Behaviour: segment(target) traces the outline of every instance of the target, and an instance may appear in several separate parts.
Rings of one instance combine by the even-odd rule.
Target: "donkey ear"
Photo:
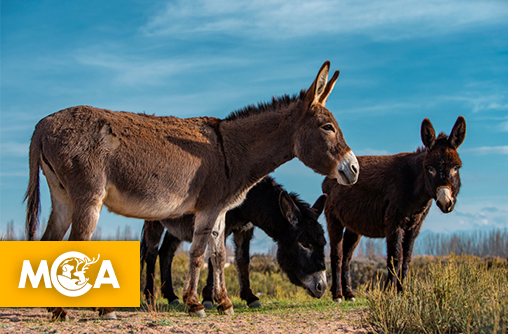
[[[451,146],[455,149],[456,149],[461,145],[465,138],[466,128],[466,124],[465,119],[463,116],[459,116],[452,130],[448,140]]]
[[[335,71],[335,72],[332,78],[327,84],[324,91],[319,98],[319,103],[323,106],[325,106],[327,101],[328,97],[333,89],[336,82],[340,73],[340,71]]]
[[[300,215],[300,211],[293,201],[292,199],[286,191],[282,191],[279,196],[279,205],[281,212],[292,225],[297,225],[298,219],[297,217]]]
[[[322,66],[318,73],[316,78],[308,90],[305,97],[305,105],[308,109],[313,105],[319,102],[320,96],[325,92],[328,76],[330,66],[330,62],[326,61]]]
[[[436,138],[435,131],[429,119],[425,118],[422,123],[421,128],[421,138],[423,143],[427,149],[431,149],[435,142]]]
[[[325,193],[318,198],[312,207],[312,208],[316,213],[318,217],[320,216],[323,211],[327,197],[327,196]]]

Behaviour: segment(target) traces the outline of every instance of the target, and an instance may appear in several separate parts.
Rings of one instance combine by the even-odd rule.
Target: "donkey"
[[[385,287],[396,284],[398,292],[402,290],[401,282],[407,275],[415,240],[434,200],[443,213],[448,213],[453,210],[460,187],[459,168],[463,165],[456,150],[465,138],[466,127],[465,118],[459,116],[448,138],[443,132],[436,137],[433,126],[427,118],[423,120],[421,127],[421,137],[424,147],[418,149],[413,153],[403,153],[385,156],[362,156],[357,158],[363,171],[357,183],[350,187],[336,185],[335,181],[327,176],[322,185],[323,192],[329,195],[325,207],[325,213],[330,240],[332,279],[331,291],[334,301],[341,302],[343,297],[348,300],[355,300],[350,281],[350,261],[362,235],[373,238],[386,238],[388,275]],[[399,272],[402,261],[402,273]]]
[[[296,194],[289,194],[270,177],[266,177],[249,191],[245,200],[241,205],[226,214],[226,237],[233,233],[235,245],[235,257],[240,285],[240,297],[245,300],[250,308],[261,307],[258,297],[251,292],[249,277],[249,249],[255,225],[264,231],[278,244],[277,261],[292,283],[305,288],[310,296],[320,298],[326,290],[326,279],[324,249],[326,242],[323,229],[317,220],[323,210],[327,195],[320,196],[312,208],[298,198]],[[173,291],[171,275],[171,265],[176,250],[182,241],[192,241],[193,215],[186,215],[176,219],[167,219],[159,221],[145,221],[141,244],[141,267],[147,262],[145,297],[149,303],[154,295],[154,276],[156,257],[160,255],[160,267],[163,295],[172,304],[179,304],[178,298]],[[212,289],[213,285],[212,264],[210,260],[207,283],[203,290],[203,305],[210,310],[213,306]],[[160,251],[158,248],[164,227],[168,227]]]
[[[40,205],[39,184],[39,167],[43,172],[49,185],[52,209],[42,240],[61,240],[72,223],[69,240],[90,240],[95,229],[102,206],[117,214],[147,220],[157,220],[180,217],[185,214],[195,214],[189,269],[184,286],[183,300],[191,315],[205,317],[204,307],[197,298],[199,271],[204,259],[206,246],[210,245],[214,279],[213,295],[218,304],[218,313],[233,314],[233,306],[227,295],[224,276],[225,254],[224,233],[226,212],[240,204],[251,187],[282,164],[296,157],[316,172],[333,178],[344,184],[354,184],[358,178],[359,167],[355,156],[347,145],[337,122],[325,105],[339,74],[337,70],[331,80],[327,82],[330,63],[326,61],[308,90],[302,90],[298,95],[273,98],[271,103],[248,107],[233,113],[225,119],[205,117],[183,119],[175,117],[162,117],[126,112],[117,112],[85,106],[70,107],[45,117],[37,124],[31,140],[29,156],[29,183],[25,199],[27,203],[27,239],[34,240]],[[114,308],[101,308],[99,312],[102,317],[115,318]],[[61,308],[52,308],[53,318],[65,318],[67,312]]]

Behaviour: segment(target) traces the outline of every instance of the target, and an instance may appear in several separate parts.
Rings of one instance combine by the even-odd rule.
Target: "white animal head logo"
[[[97,259],[90,260],[90,258],[79,252],[72,251],[63,254],[56,259],[51,268],[51,279],[56,289],[63,294],[70,297],[75,297],[83,295],[91,289],[92,285],[88,283],[89,279],[86,276],[86,272],[89,266],[95,263],[99,260],[100,254],[98,255]]]

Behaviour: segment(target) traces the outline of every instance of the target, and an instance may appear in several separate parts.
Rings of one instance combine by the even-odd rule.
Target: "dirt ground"
[[[282,333],[369,333],[368,327],[362,322],[362,309],[334,310],[317,311],[309,309],[296,309],[272,313],[264,313],[263,311],[245,312],[231,316],[219,315],[214,311],[207,312],[207,318],[193,318],[180,311],[172,311],[168,312],[130,309],[124,309],[117,311],[118,320],[97,320],[97,313],[87,309],[69,309],[69,320],[62,322],[54,322],[49,319],[49,315],[44,308],[0,308],[0,333],[106,333],[236,333],[265,333],[269,334]]]

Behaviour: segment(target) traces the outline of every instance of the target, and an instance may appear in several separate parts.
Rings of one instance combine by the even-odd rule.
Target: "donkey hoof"
[[[203,301],[202,305],[206,308],[204,309],[212,310],[213,308],[213,302],[209,301]]]
[[[348,299],[349,301],[354,302],[356,301],[355,297],[352,297]]]
[[[205,313],[204,309],[199,310],[194,312],[189,312],[189,315],[193,317],[204,318],[206,317],[206,313]]]
[[[114,312],[110,312],[105,314],[100,317],[103,320],[116,320],[117,318],[116,313]]]
[[[340,304],[341,302],[342,304],[342,298],[340,297],[336,298],[333,298],[333,301]]]
[[[249,308],[261,308],[262,306],[259,300],[257,300],[249,304],[248,305]]]
[[[64,315],[54,316],[51,317],[51,320],[54,321],[59,321],[63,322],[68,320],[68,317],[65,313]]]
[[[175,307],[179,305],[180,303],[181,302],[177,299],[172,300],[169,304],[169,306]]]
[[[220,311],[219,313],[227,315],[234,315],[234,311],[233,307],[230,307],[230,308]]]

